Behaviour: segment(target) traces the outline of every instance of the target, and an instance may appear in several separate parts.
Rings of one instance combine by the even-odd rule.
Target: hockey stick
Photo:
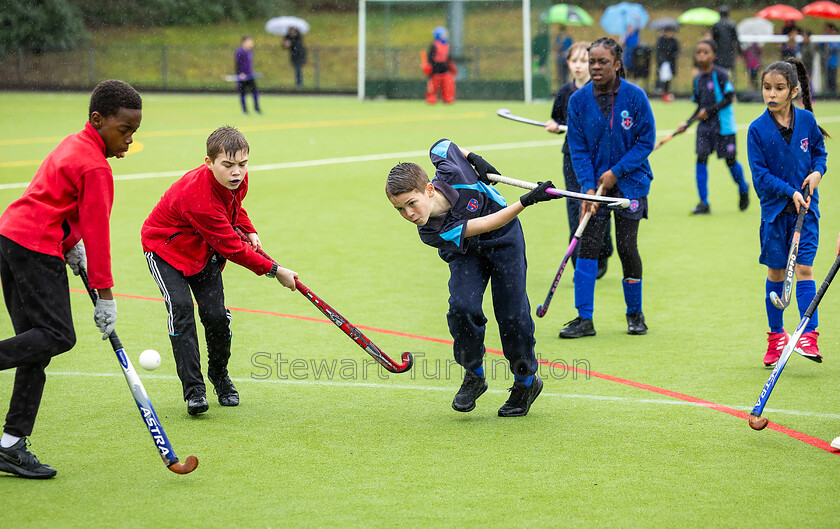
[[[680,132],[678,131],[673,132],[655,144],[653,150],[654,151],[672,139],[676,136],[686,131],[696,120],[696,116],[691,117],[686,124],[686,129]]]
[[[602,204],[611,209],[627,209],[630,205],[630,199],[624,198],[599,196],[553,188],[548,188],[546,192],[557,196]],[[504,183],[513,186],[531,190],[535,189],[539,185],[534,183],[491,173],[488,173],[488,179],[495,182]]]
[[[578,242],[592,215],[592,212],[587,212],[581,221],[570,243],[543,304],[537,306],[536,315],[541,318],[545,316],[565,268],[567,263],[574,252]],[[596,193],[596,197],[603,194],[603,186],[600,186]]]
[[[165,465],[173,472],[179,474],[187,474],[195,470],[198,464],[197,458],[193,455],[189,455],[184,463],[180,463],[166,435],[141,381],[127,355],[114,329],[109,336],[110,342],[120,364],[127,383],[145,424]],[[80,276],[95,306],[98,297],[97,293],[90,286],[86,270],[80,270]]]
[[[779,309],[785,309],[790,303],[792,296],[792,284],[794,276],[800,238],[805,216],[808,209],[801,205],[798,215],[790,247],[785,274],[782,297],[780,298],[776,292],[770,292],[769,297],[772,303]],[[807,183],[802,192],[803,197],[807,200],[809,193],[809,186]]]
[[[394,373],[400,373],[410,370],[413,364],[413,355],[409,352],[403,352],[401,356],[402,364],[398,363],[390,357],[340,314],[299,280],[295,279],[296,289],[308,299],[325,316],[337,326],[358,345],[369,354],[388,371]],[[237,228],[237,232],[243,241],[249,242],[245,234]],[[258,253],[275,262],[266,252],[260,249]]]
[[[263,77],[263,73],[256,73],[251,75],[246,75],[244,79],[241,79],[238,74],[222,75],[222,79],[228,82],[234,82],[254,80],[259,79]]]
[[[749,426],[755,430],[763,430],[767,425],[769,420],[761,415],[773,389],[792,352],[795,348],[808,323],[840,267],[840,256],[838,256],[825,279],[804,314],[797,328],[781,355],[762,390],[760,395],[750,415]]]
[[[533,125],[538,126],[545,128],[547,124],[546,122],[542,122],[526,118],[511,114],[510,110],[506,108],[502,108],[497,110],[497,115],[504,118],[519,122]],[[566,125],[558,125],[559,129],[557,133],[560,134],[564,133],[568,130]]]

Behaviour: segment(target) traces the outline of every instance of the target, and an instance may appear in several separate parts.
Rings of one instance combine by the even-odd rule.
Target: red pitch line
[[[666,396],[728,414],[743,420],[749,420],[749,413],[726,406],[678,392],[614,376],[593,371],[588,371],[566,365],[539,359],[539,363],[546,366],[575,372]],[[780,425],[771,421],[767,427],[790,437],[835,455],[840,455],[840,451],[831,448],[830,443],[801,432]],[[454,344],[451,340],[435,338],[373,327],[360,325],[355,326],[360,329],[384,334],[450,345]],[[324,323],[332,325],[331,320],[245,308],[227,307],[232,311],[266,315],[288,318],[312,322]],[[115,296],[132,299],[162,302],[161,298],[123,294],[115,294]],[[490,353],[503,356],[503,351],[491,349],[485,349]],[[70,289],[71,292],[87,293],[83,290]]]

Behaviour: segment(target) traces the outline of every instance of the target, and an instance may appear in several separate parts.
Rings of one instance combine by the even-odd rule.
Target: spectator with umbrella
[[[304,20],[298,17],[290,16],[275,17],[267,21],[265,28],[268,33],[284,36],[283,43],[283,47],[289,49],[291,62],[294,68],[296,88],[300,89],[303,85],[302,76],[302,68],[305,64],[307,59],[306,48],[304,47],[302,35],[308,32],[310,28],[309,24]]]

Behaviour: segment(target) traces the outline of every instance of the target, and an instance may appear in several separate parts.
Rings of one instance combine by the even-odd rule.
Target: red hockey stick
[[[398,363],[390,357],[340,314],[299,280],[295,279],[295,288],[308,299],[313,305],[357,344],[369,354],[388,371],[394,373],[400,373],[410,370],[413,364],[413,355],[409,352],[403,352],[401,356],[402,363]],[[250,244],[248,238],[240,229],[236,230],[242,240]],[[258,253],[275,262],[267,253],[260,249]]]

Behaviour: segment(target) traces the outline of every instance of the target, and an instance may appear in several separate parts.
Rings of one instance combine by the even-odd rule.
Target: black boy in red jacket
[[[0,370],[16,368],[14,386],[0,447],[0,470],[28,478],[52,478],[57,470],[40,463],[27,448],[26,437],[32,434],[45,383],[45,369],[52,357],[70,350],[76,342],[65,261],[77,276],[90,260],[89,279],[99,296],[94,313],[94,320],[105,340],[114,329],[117,313],[112,291],[109,220],[113,201],[113,176],[107,157],[124,158],[142,119],[142,99],[133,87],[121,81],[110,80],[99,83],[92,92],[89,108],[89,119],[83,130],[64,139],[45,159],[22,197],[10,204],[0,218],[0,276],[4,298],[16,336],[0,341]]]

